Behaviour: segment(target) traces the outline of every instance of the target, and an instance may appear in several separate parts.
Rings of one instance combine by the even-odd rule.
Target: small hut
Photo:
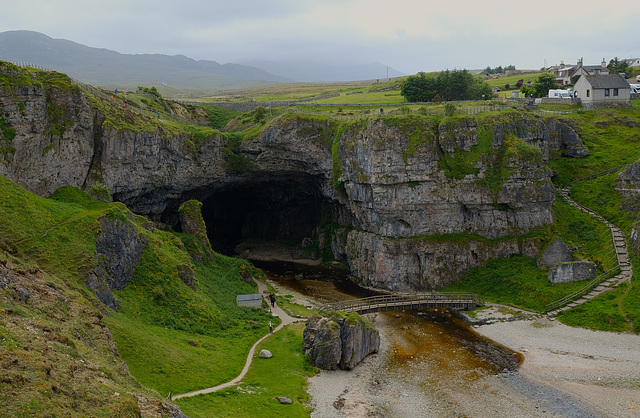
[[[237,295],[237,306],[243,306],[255,308],[262,308],[262,296],[259,294],[247,294],[243,295]]]

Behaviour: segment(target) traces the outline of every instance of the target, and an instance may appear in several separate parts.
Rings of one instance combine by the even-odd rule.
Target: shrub
[[[105,185],[101,184],[95,184],[90,187],[88,194],[94,199],[106,202],[111,202],[111,197],[109,188]]]
[[[266,117],[266,110],[263,106],[258,106],[255,110],[253,116],[253,121],[256,123],[260,123],[265,121]]]
[[[446,103],[445,106],[445,116],[453,116],[456,114],[457,110],[455,104],[451,103]]]

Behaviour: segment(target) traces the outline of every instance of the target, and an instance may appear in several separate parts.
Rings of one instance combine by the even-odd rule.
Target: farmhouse
[[[583,65],[583,58],[580,58],[576,65],[568,66],[563,63],[558,67],[554,68],[554,74],[556,78],[556,82],[560,85],[571,84],[571,80],[574,80],[580,76],[585,75],[609,75],[609,70],[607,67],[604,57],[600,65]]]
[[[581,100],[582,104],[585,109],[590,109],[607,106],[630,106],[630,87],[628,82],[618,75],[582,75],[576,83],[574,87],[574,91]]]

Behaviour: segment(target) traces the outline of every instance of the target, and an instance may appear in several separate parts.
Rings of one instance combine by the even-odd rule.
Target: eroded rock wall
[[[533,239],[528,240],[508,239],[497,240],[469,239],[458,240],[454,239],[417,238],[397,239],[384,237],[361,231],[350,231],[347,236],[345,247],[347,253],[346,257],[353,274],[362,279],[365,285],[400,292],[426,291],[440,288],[454,282],[471,268],[482,266],[491,259],[508,257],[514,255],[523,255],[534,258],[539,252],[540,243]]]
[[[48,89],[35,86],[1,86],[0,91],[0,109],[3,128],[0,134],[0,173],[29,190],[40,195],[48,196],[60,187],[67,185],[81,187],[88,173],[92,158],[94,146],[94,127],[91,110],[81,91],[72,89],[68,90]]]

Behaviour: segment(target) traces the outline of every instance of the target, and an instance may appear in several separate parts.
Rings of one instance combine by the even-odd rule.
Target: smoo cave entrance
[[[203,199],[202,214],[207,227],[208,236],[214,250],[227,255],[240,254],[249,259],[282,259],[314,257],[314,243],[325,205],[318,179],[298,172],[294,175],[270,176],[226,185]]]

